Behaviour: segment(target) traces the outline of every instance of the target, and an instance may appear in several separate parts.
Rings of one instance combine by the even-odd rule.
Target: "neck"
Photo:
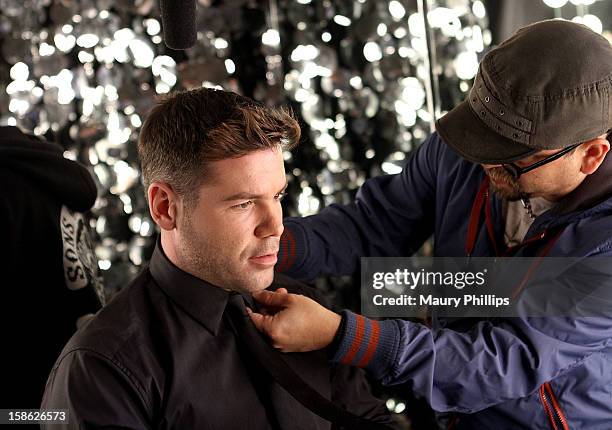
[[[180,263],[178,257],[176,248],[173,240],[169,236],[173,233],[162,231],[161,233],[161,237],[160,241],[162,249],[167,258],[171,261],[174,265],[184,271],[184,269]]]
[[[217,282],[216,280],[204,279],[201,274],[189,267],[189,264],[185,263],[185,259],[181,257],[176,246],[176,243],[173,239],[172,232],[168,232],[162,231],[160,239],[162,250],[170,262],[183,271],[212,285],[227,291],[231,291],[233,290],[218,286],[222,282]]]
[[[529,196],[532,197],[540,197],[551,202],[557,202],[567,196],[580,186],[583,181],[584,181],[585,177],[583,177],[575,183],[564,188],[565,189],[558,190],[552,193],[535,193]]]

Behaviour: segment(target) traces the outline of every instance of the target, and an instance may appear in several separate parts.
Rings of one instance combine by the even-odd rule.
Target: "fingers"
[[[284,308],[284,304],[280,305],[280,306],[272,304],[264,304],[260,303],[260,307],[259,312],[264,315],[273,315],[283,308]],[[274,291],[273,292],[273,293],[278,294],[288,294],[288,290],[284,288],[280,288]]]
[[[264,321],[264,315],[254,312],[249,308],[247,307],[246,309],[249,316],[251,320],[257,329],[262,332],[265,333],[264,326],[265,322]]]
[[[286,289],[281,289],[285,292],[273,292],[265,290],[254,292],[252,295],[255,300],[265,306],[280,307],[287,306],[289,303],[292,295],[287,293]]]
[[[272,345],[275,349],[279,349],[283,352],[289,352],[284,349],[284,345],[280,342],[279,342],[277,330],[274,330],[275,326],[274,327],[275,322],[273,317],[255,312],[253,312],[248,306],[246,309],[249,316],[251,320],[257,329],[261,332],[269,337]]]

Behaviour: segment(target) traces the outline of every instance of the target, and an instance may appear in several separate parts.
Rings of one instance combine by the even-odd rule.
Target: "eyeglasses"
[[[558,159],[564,155],[570,152],[582,143],[578,143],[571,146],[567,147],[560,151],[534,163],[528,166],[524,167],[520,167],[513,163],[502,164],[502,167],[512,176],[514,180],[518,180],[520,176],[524,174],[542,166]]]

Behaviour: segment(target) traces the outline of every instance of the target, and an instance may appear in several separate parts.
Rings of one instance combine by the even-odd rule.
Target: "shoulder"
[[[147,268],[128,285],[113,296],[108,304],[95,314],[93,318],[76,332],[69,341],[62,352],[63,355],[75,350],[85,350],[113,359],[120,356],[127,356],[140,353],[147,344],[145,337],[147,332],[148,322],[151,318],[150,313],[154,311],[147,306],[148,298],[151,288],[150,275]]]
[[[612,212],[600,213],[591,216],[584,216],[583,218],[570,220],[563,226],[561,235],[556,242],[549,255],[552,256],[568,257],[595,256],[612,256]]]
[[[48,409],[70,409],[70,420],[81,424],[85,419],[118,424],[107,428],[146,428],[145,424],[152,415],[153,407],[144,380],[135,375],[120,361],[96,351],[83,348],[78,348],[66,352],[60,359],[52,370],[46,385],[41,407]],[[138,419],[140,424],[120,426],[117,422],[131,423]]]
[[[154,309],[150,309],[151,295],[155,289],[150,280],[149,272],[145,269],[131,284],[125,287],[113,297],[111,301],[73,335],[62,351],[51,372],[52,386],[47,389],[53,392],[52,397],[79,396],[89,393],[94,397],[106,394],[90,393],[89,388],[70,386],[73,381],[89,381],[98,387],[105,387],[121,396],[128,396],[140,403],[146,403],[151,393],[150,385],[146,382],[159,373],[159,356],[156,352],[151,337],[151,326],[154,322]]]

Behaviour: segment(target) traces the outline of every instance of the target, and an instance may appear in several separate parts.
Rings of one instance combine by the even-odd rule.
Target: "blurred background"
[[[243,94],[272,105],[290,105],[296,113],[303,129],[302,143],[294,152],[285,154],[290,193],[284,202],[285,216],[308,216],[333,203],[349,202],[365,179],[381,174],[399,172],[412,151],[430,134],[435,120],[461,101],[469,90],[480,59],[489,50],[527,23],[556,17],[583,23],[612,41],[612,0],[197,0],[197,44],[184,52],[165,47],[158,0],[0,0],[0,125],[14,125],[64,146],[65,156],[86,165],[98,183],[98,199],[89,216],[98,263],[108,297],[129,283],[147,262],[154,246],[156,228],[148,213],[136,155],[136,140],[145,115],[158,96],[174,90],[203,86],[218,87]],[[433,424],[425,405],[407,395],[407,388],[380,389],[388,407],[406,422],[406,428],[427,429]],[[335,307],[358,309],[360,284],[351,278],[317,280]],[[427,255],[430,244],[420,251]]]

